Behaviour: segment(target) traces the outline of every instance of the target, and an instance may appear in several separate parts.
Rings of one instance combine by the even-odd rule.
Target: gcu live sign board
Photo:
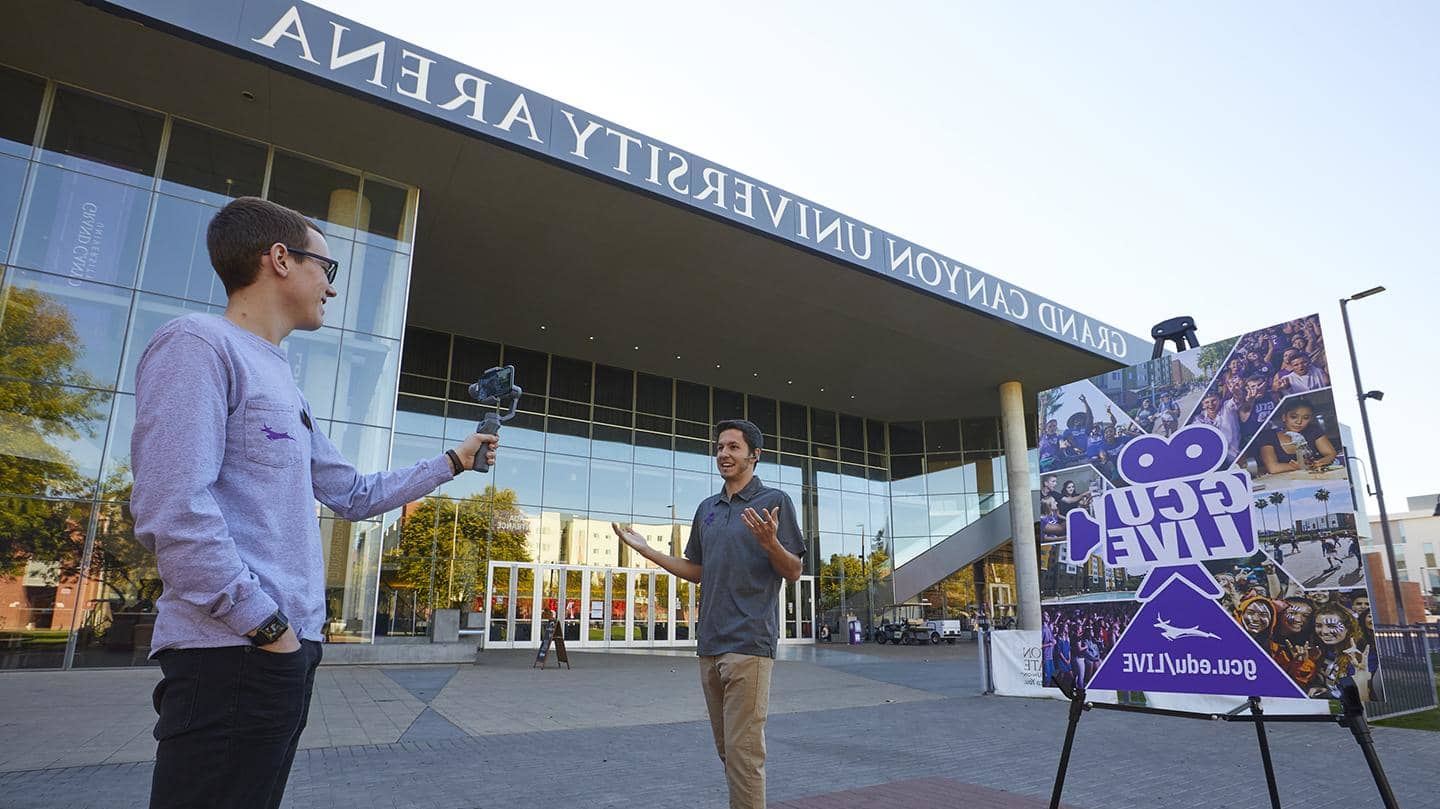
[[[247,0],[230,3],[184,3],[177,0],[91,0],[97,5],[154,23],[193,39],[216,43],[285,70],[312,76],[445,124],[530,151],[786,241],[860,269],[887,277],[951,302],[1121,362],[1131,361],[1146,342],[924,247],[741,173],[576,108],[307,4],[273,0]]]
[[[1091,688],[1262,697],[1338,697],[1342,678],[1354,678],[1365,696],[1378,686],[1372,612],[1354,519],[1328,519],[1353,510],[1318,317],[1311,316],[1045,392],[1040,396],[1042,501],[1043,556],[1055,564],[1085,569],[1080,586],[1067,586],[1059,574],[1049,580],[1041,644],[1047,684],[1073,676]]]

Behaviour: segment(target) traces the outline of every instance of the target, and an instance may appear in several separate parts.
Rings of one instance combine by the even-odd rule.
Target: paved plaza
[[[705,717],[692,653],[664,653],[572,653],[573,670],[532,670],[530,652],[491,651],[467,666],[321,668],[309,724],[287,791],[287,807],[696,807],[726,807],[726,785]],[[981,697],[974,643],[920,647],[826,646],[785,649],[775,669],[768,736],[770,801],[776,809],[983,807],[1025,809],[1046,805],[1065,727],[1066,705],[1058,701]],[[140,807],[146,805],[154,748],[150,694],[159,672],[144,670],[7,673],[0,676],[0,807]],[[1095,711],[1082,720],[1064,799],[1074,807],[1246,807],[1267,805],[1251,727]],[[1380,805],[1361,755],[1347,730],[1327,725],[1273,725],[1271,738],[1284,805],[1315,809]],[[1385,728],[1374,731],[1377,746],[1403,807],[1440,806],[1440,734]]]

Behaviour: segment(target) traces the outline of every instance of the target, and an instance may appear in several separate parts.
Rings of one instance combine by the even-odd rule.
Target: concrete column
[[[1041,628],[1039,573],[1034,531],[1035,520],[1030,485],[1023,390],[1020,382],[1010,381],[999,385],[1003,445],[1006,460],[1009,495],[1009,508],[1012,526],[1012,545],[1016,573],[1018,612],[1019,629],[1037,630]]]

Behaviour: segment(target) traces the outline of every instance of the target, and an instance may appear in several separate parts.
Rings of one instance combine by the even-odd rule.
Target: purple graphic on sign
[[[1223,435],[1214,427],[1196,423],[1167,438],[1150,434],[1129,442],[1119,455],[1118,470],[1125,481],[1136,485],[1106,491],[1101,498],[1099,523],[1082,509],[1073,510],[1066,516],[1070,558],[1080,562],[1097,552],[1107,564],[1137,571],[1150,570],[1138,593],[1139,600],[1149,600],[1173,575],[1186,578],[1204,594],[1218,598],[1222,591],[1200,562],[1246,556],[1256,551],[1257,539],[1252,518],[1249,474],[1237,469],[1224,470],[1227,450]]]
[[[1304,698],[1306,694],[1243,630],[1221,605],[1198,590],[1188,579],[1173,577],[1137,613],[1089,683],[1089,688],[1219,695]]]

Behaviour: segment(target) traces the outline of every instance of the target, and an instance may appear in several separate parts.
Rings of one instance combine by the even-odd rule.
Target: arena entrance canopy
[[[304,153],[321,154],[418,187],[421,192],[407,323],[482,338],[523,341],[534,348],[885,419],[913,419],[998,410],[995,387],[1010,379],[1034,391],[1138,361],[1149,342],[842,213],[548,97],[307,4],[262,0],[216,5],[126,0],[17,8],[5,39],[7,63]]]

